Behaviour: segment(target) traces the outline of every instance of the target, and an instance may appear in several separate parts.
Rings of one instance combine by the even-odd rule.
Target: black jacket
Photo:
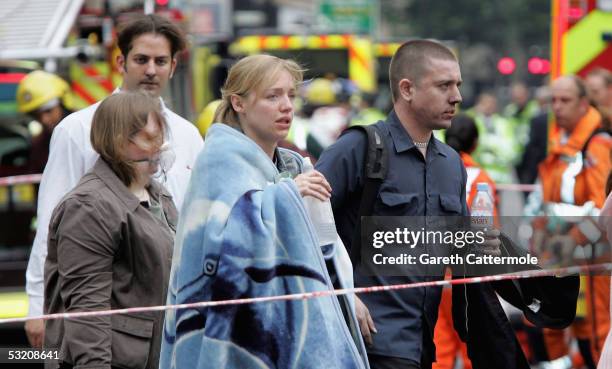
[[[512,305],[521,310],[529,321],[538,327],[562,329],[570,325],[574,321],[579,287],[579,277],[575,275],[564,277],[542,277],[492,282],[453,286],[453,317],[455,328],[462,340],[467,343],[468,353],[474,369],[529,369],[530,367],[512,328],[498,299],[496,293]],[[509,239],[502,235],[501,239],[505,254],[521,256],[524,252]]]

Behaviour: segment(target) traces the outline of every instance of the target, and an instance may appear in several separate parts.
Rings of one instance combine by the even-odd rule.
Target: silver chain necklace
[[[421,142],[413,141],[415,146],[418,148],[427,148],[428,144],[428,142]]]

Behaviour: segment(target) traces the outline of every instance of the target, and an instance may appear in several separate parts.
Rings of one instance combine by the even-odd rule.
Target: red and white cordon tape
[[[6,177],[0,177],[0,186],[9,186],[23,184],[31,184],[40,183],[43,174],[31,174],[27,175],[22,175]]]
[[[37,319],[51,320],[113,315],[156,311],[201,308],[220,306],[295,300],[304,300],[313,298],[351,294],[379,292],[414,288],[463,284],[468,284],[550,276],[566,276],[586,272],[612,272],[612,263],[597,264],[542,270],[531,270],[513,274],[511,273],[498,275],[447,280],[420,282],[414,283],[344,289],[328,290],[285,295],[248,298],[216,301],[206,301],[184,304],[138,307],[100,311],[61,313],[51,314],[31,317],[0,319],[0,324],[17,323]]]
[[[5,177],[0,177],[0,186],[7,186],[21,184],[36,183],[40,183],[43,174],[32,174],[30,175],[24,175]],[[509,191],[526,192],[530,192],[534,191],[539,186],[534,184],[497,184],[495,188],[499,191]]]
[[[536,190],[539,186],[540,185],[532,184],[496,184],[495,188],[499,191],[506,191],[527,192],[532,192]]]

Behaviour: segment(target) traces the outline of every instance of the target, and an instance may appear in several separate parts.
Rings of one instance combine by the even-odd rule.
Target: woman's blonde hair
[[[150,137],[145,149],[162,147],[167,129],[167,125],[159,99],[151,97],[140,92],[121,92],[112,95],[103,100],[97,109],[93,117],[90,138],[93,149],[105,160],[125,185],[129,186],[136,177],[136,171],[133,163],[126,158],[126,149],[130,139],[146,126],[150,114],[159,126],[159,133],[154,137]]]
[[[260,54],[246,57],[242,59],[232,66],[228,74],[225,84],[221,90],[222,94],[222,100],[215,113],[214,118],[214,122],[224,123],[234,127],[240,127],[240,123],[238,114],[233,108],[231,101],[231,96],[236,95],[246,97],[249,93],[262,91],[272,85],[281,71],[287,71],[292,77],[296,85],[302,82],[304,70],[294,60],[283,59],[270,55]]]

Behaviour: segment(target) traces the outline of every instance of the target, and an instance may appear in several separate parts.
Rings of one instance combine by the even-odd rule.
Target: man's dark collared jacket
[[[466,172],[459,156],[453,149],[432,137],[424,159],[416,147],[395,113],[391,112],[386,121],[376,123],[381,132],[389,156],[387,177],[380,186],[372,215],[411,216],[468,215],[465,190]],[[468,342],[468,349],[475,369],[490,368],[525,369],[529,367],[496,295],[495,290],[537,322],[536,317],[542,317],[542,322],[553,323],[560,327],[569,324],[573,318],[571,307],[553,315],[556,319],[544,319],[549,310],[554,309],[558,299],[552,297],[542,303],[539,314],[529,313],[528,305],[533,301],[533,293],[543,291],[539,288],[527,288],[518,293],[514,284],[502,283],[494,284],[484,283],[454,288],[453,314],[455,324],[462,338]],[[440,298],[440,288],[417,288],[408,290],[366,294],[360,296],[370,311],[378,331],[374,336],[374,345],[367,350],[371,354],[403,358],[419,362],[426,369],[435,359],[435,348],[432,340]],[[332,204],[338,232],[347,248],[351,247],[358,216],[364,181],[364,164],[367,140],[364,134],[354,131],[344,135],[323,153],[316,166],[330,182],[332,189]],[[423,281],[422,277],[407,276],[403,277],[365,276],[355,273],[355,286],[407,283]],[[569,283],[577,295],[577,278],[571,278]]]

